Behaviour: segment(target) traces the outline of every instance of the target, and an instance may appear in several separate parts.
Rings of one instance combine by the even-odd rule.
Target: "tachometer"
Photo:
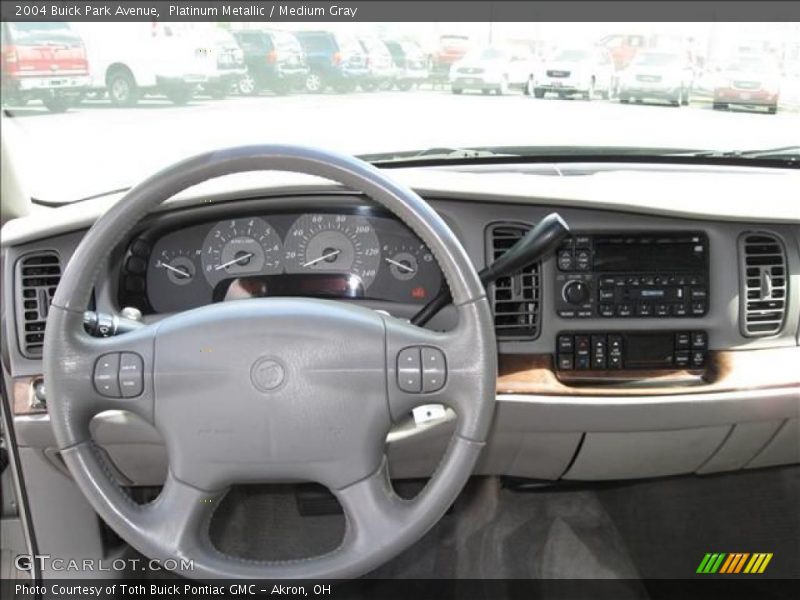
[[[375,279],[380,263],[380,247],[377,235],[368,219],[355,215],[321,214],[306,214],[297,219],[287,235],[284,250],[284,263],[287,273],[334,273],[350,275],[358,278],[360,284],[366,290]]]
[[[268,275],[280,273],[282,269],[282,245],[280,237],[265,220],[255,217],[225,220],[213,226],[204,240],[202,254],[202,267],[206,278],[212,286],[227,278],[255,275]]]

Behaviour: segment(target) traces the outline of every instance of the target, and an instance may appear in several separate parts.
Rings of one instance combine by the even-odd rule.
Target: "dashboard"
[[[477,270],[483,268],[554,210],[569,224],[573,235],[554,254],[487,288],[498,344],[497,410],[492,437],[475,472],[547,479],[612,479],[723,471],[797,462],[800,402],[800,218],[796,211],[797,178],[785,172],[756,173],[736,169],[670,170],[572,166],[581,177],[474,171],[398,170],[391,174],[419,192],[454,231]],[[298,295],[353,302],[409,319],[440,291],[444,280],[434,257],[411,230],[365,197],[328,183],[302,181],[276,184],[273,175],[228,187],[205,187],[164,203],[121,241],[96,279],[93,310],[117,315],[126,307],[139,308],[146,323],[199,306],[247,298]],[[119,197],[82,202],[10,222],[3,229],[4,364],[22,443],[41,449],[53,446],[45,405],[37,404],[36,387],[42,383],[41,347],[47,298],[88,228]],[[95,436],[129,480],[142,485],[160,484],[166,462],[158,436],[112,414],[97,425]],[[388,454],[397,477],[426,477],[434,470],[452,432],[452,421],[444,419],[427,424],[403,423],[388,438]],[[428,326],[439,331],[451,327],[457,311],[445,308]],[[725,202],[697,202],[725,189]]]
[[[131,241],[122,262],[119,296],[122,305],[137,308],[145,314],[176,312],[212,303],[258,297],[293,296],[397,302],[421,305],[437,294],[442,284],[442,275],[430,251],[421,240],[397,220],[376,214],[368,208],[354,211],[242,213],[217,220],[147,229]]]

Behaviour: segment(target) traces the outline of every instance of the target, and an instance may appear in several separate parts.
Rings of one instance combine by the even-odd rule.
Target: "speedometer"
[[[380,247],[377,235],[368,219],[355,215],[323,214],[306,214],[297,219],[287,235],[284,250],[284,263],[287,273],[325,273],[355,276],[362,287],[366,290],[375,279],[380,263]]]
[[[202,267],[205,276],[212,286],[225,279],[257,275],[268,275],[280,273],[282,269],[281,251],[282,245],[280,237],[266,221],[260,218],[246,218],[232,219],[218,223],[207,234],[203,244],[202,255]]]

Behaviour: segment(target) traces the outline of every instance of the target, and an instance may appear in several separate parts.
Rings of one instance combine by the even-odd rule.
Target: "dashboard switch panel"
[[[705,331],[657,331],[653,332],[563,332],[558,335],[556,341],[556,369],[560,371],[611,371],[621,369],[681,369],[696,370],[705,367],[707,359],[708,337]]]

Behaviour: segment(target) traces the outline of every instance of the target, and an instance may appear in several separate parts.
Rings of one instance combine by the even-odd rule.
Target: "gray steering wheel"
[[[413,191],[394,182],[376,168],[351,157],[305,147],[258,145],[207,153],[176,164],[137,185],[94,224],[73,254],[54,297],[45,332],[44,361],[50,416],[62,456],[75,481],[99,515],[129,544],[152,559],[191,559],[195,568],[180,574],[200,578],[347,578],[359,576],[384,563],[419,539],[442,517],[469,477],[486,439],[493,413],[496,376],[496,349],[491,312],[478,276],[460,242],[434,210]],[[184,312],[113,338],[93,338],[83,330],[83,315],[96,277],[106,257],[150,210],[182,190],[218,176],[257,170],[291,171],[324,177],[363,193],[396,215],[427,244],[440,265],[457,307],[458,326],[444,333],[423,329],[357,305],[306,298],[269,298],[216,304]],[[295,561],[251,561],[223,554],[211,544],[208,533],[212,513],[231,485],[267,481],[315,481],[328,487],[344,507],[346,532],[338,549],[323,555]],[[105,410],[129,410],[155,426],[164,437],[171,466],[161,494],[150,504],[136,504],[114,480],[106,460],[91,440],[89,422]],[[457,429],[439,466],[424,490],[414,500],[402,500],[392,492],[384,450],[387,431],[416,406],[431,403],[446,404],[457,413]],[[420,373],[415,357],[433,357],[445,384],[424,386],[438,391],[409,393],[403,381]],[[94,378],[110,371],[125,374],[124,398],[112,397]]]

